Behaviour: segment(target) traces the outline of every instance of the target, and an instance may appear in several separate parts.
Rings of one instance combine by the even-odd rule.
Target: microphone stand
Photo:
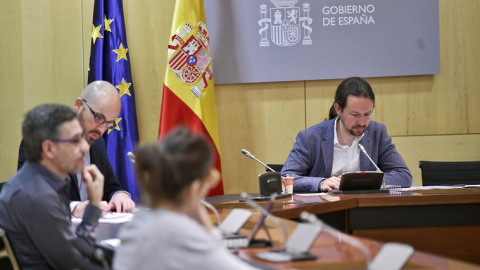
[[[376,164],[371,158],[366,151],[363,145],[359,143],[358,146],[362,152],[366,155],[369,160],[375,167],[377,172],[382,172],[378,166]],[[387,189],[386,188],[385,178],[383,176],[382,187],[383,189]]]
[[[288,237],[287,230],[287,229],[284,223],[279,220],[279,219],[263,208],[258,205],[257,203],[252,200],[250,196],[246,192],[242,192],[241,195],[242,198],[245,199],[245,202],[252,207],[258,210],[264,215],[271,218],[276,224],[282,228],[284,235],[284,242],[283,240],[284,245],[284,247]],[[276,194],[275,193],[270,196],[276,196]],[[268,229],[267,232],[268,236],[269,234]],[[266,227],[267,226],[263,227],[266,228]]]
[[[320,220],[314,215],[305,211],[301,213],[300,218],[305,221],[319,226],[331,235],[338,237],[339,240],[347,243],[357,248],[364,253],[366,258],[366,262],[367,270],[371,262],[371,255],[367,247],[362,243],[356,239],[346,234],[342,233],[330,226]]]

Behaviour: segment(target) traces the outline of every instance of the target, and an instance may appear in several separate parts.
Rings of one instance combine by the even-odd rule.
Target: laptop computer
[[[341,179],[339,187],[339,190],[333,190],[328,193],[334,194],[350,194],[373,193],[387,193],[390,191],[388,190],[381,189],[383,181],[384,172],[370,171],[359,171],[357,172],[348,172],[341,175]]]

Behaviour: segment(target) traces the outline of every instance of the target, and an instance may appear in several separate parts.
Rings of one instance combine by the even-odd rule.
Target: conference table
[[[272,219],[266,218],[266,224],[274,241],[273,247],[269,248],[254,248],[240,249],[237,256],[245,260],[253,262],[274,269],[343,269],[347,270],[362,269],[367,269],[366,264],[366,256],[361,250],[341,240],[337,237],[328,233],[324,229],[320,234],[315,241],[309,251],[317,259],[311,260],[277,263],[269,262],[256,258],[255,253],[264,252],[269,249],[278,249],[283,248],[283,231]],[[432,254],[415,250],[402,269],[460,269],[464,270],[475,269],[480,269],[480,265],[476,265],[471,263]],[[361,237],[356,237],[368,250],[372,259],[375,257],[385,243]],[[254,214],[244,228],[240,233],[247,234],[260,214],[254,211]],[[296,221],[281,219],[290,235],[298,224]],[[258,238],[266,238],[266,233],[263,231],[259,231]]]
[[[367,194],[345,195],[311,194],[293,195],[289,198],[276,200],[271,212],[284,224],[289,237],[299,223],[300,214],[304,211],[310,212],[336,228],[339,232],[351,234],[367,248],[373,260],[385,242],[396,242],[407,243],[416,249],[402,269],[480,269],[480,264],[473,254],[479,254],[480,238],[480,222],[477,217],[480,209],[480,188],[469,189],[425,190],[402,192],[398,194]],[[267,217],[265,224],[273,240],[273,247],[253,248],[240,249],[236,254],[241,259],[273,269],[366,269],[366,256],[362,251],[323,229],[315,240],[309,252],[317,258],[313,260],[277,263],[269,262],[257,258],[255,254],[269,250],[283,248],[285,242],[284,231],[272,217]],[[239,233],[247,236],[260,216],[260,211],[239,200],[239,194],[220,195],[206,199],[217,209],[222,220],[235,208],[249,209],[253,214]],[[96,229],[97,240],[116,238],[121,224],[102,224]],[[268,238],[265,230],[260,230],[255,238]],[[212,222],[216,220],[215,215],[211,212]],[[267,202],[258,202],[261,207]]]
[[[300,214],[304,211],[314,214],[324,222],[343,232],[366,239],[370,239],[385,242],[399,242],[408,244],[414,247],[416,251],[412,263],[413,269],[418,255],[418,263],[427,257],[422,251],[459,260],[480,264],[480,188],[463,188],[454,187],[446,189],[413,189],[392,194],[386,193],[338,195],[322,194],[295,194],[290,198],[280,199],[276,201],[271,211],[273,215],[288,220],[299,221]],[[239,194],[232,194],[207,198],[220,212],[235,208],[249,208],[256,212],[246,204],[238,201]],[[327,251],[318,251],[322,258],[331,258]],[[322,238],[314,247],[325,245],[327,239]],[[377,248],[380,242],[371,245],[374,253],[378,252]],[[334,257],[345,262],[344,258],[339,258],[337,253]],[[442,265],[441,269],[465,269],[463,268],[445,268]],[[336,245],[330,241],[329,249]],[[267,202],[257,202],[262,206]],[[243,253],[248,254],[252,251],[247,250]]]

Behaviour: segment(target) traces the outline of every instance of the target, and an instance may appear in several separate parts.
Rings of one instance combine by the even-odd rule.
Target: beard
[[[85,111],[83,108],[78,114],[78,118],[81,125],[85,134],[85,139],[86,139],[88,144],[91,145],[102,136],[102,133],[95,129],[91,130],[87,130],[86,125],[87,127],[84,115]],[[93,138],[91,135],[91,134],[95,134],[99,136],[97,138]]]
[[[341,120],[342,125],[349,134],[353,136],[360,136],[364,133],[368,126],[369,125],[356,125],[352,127],[349,129],[345,124],[345,122],[341,116],[340,118],[340,122]]]
[[[361,136],[364,132],[366,130],[367,126],[363,126],[357,125],[358,126],[354,126],[350,129],[347,129],[348,132],[353,136]],[[361,127],[361,131],[360,129]]]

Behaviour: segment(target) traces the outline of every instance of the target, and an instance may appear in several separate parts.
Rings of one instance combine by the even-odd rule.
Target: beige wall
[[[414,185],[421,185],[418,160],[480,160],[480,89],[476,77],[480,72],[480,22],[478,18],[480,0],[462,0],[456,1],[440,0],[440,35],[441,73],[437,75],[379,78],[369,78],[377,97],[374,119],[384,123],[414,176]],[[39,103],[56,102],[71,105],[87,81],[93,0],[71,1],[49,0],[3,0],[0,12],[0,94],[0,140],[2,152],[0,156],[0,181],[5,181],[15,173],[18,147],[21,137],[20,126],[24,113]],[[298,132],[324,119],[332,102],[334,92],[340,80],[327,80],[235,85],[216,85],[216,93],[218,120],[225,193],[254,192],[258,190],[256,176],[263,171],[262,166],[240,154],[240,149],[245,148],[267,163],[284,163]],[[130,57],[135,88],[140,137],[142,141],[154,142],[157,136],[163,79],[166,66],[166,50],[175,1],[139,0],[124,0],[125,16]]]

